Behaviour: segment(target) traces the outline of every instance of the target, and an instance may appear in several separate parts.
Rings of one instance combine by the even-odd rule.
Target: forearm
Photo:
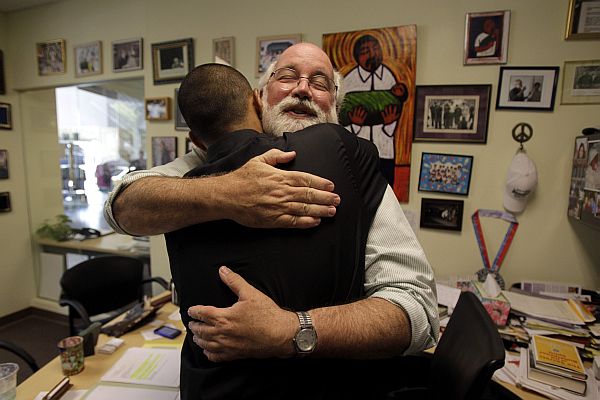
[[[403,354],[411,341],[411,333],[410,322],[405,312],[399,307],[383,299],[373,297],[344,305],[314,309],[309,312],[318,335],[318,345],[314,353],[316,357],[361,358],[359,359],[389,357]]]

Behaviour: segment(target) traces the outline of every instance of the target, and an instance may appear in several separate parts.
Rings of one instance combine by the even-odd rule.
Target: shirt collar
[[[380,80],[382,79],[383,73],[383,64],[382,64],[372,73],[364,69],[359,65],[358,67],[358,71],[360,79],[364,82],[371,78],[372,75],[374,75]]]

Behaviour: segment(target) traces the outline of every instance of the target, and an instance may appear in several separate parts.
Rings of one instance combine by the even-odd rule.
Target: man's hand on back
[[[293,171],[286,171],[274,168],[275,165],[289,162],[295,158],[295,152],[283,152],[279,150],[273,149],[252,159],[238,169],[228,174],[231,182],[227,185],[230,190],[230,198],[222,200],[231,202],[229,207],[230,213],[228,217],[245,226],[259,228],[309,228],[319,225],[321,217],[331,217],[335,215],[336,207],[340,202],[339,196],[333,192],[334,184],[330,181],[308,173]]]

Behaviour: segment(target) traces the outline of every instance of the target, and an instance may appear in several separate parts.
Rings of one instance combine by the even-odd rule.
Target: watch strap
[[[296,312],[297,315],[299,320],[300,328],[300,329],[313,328],[312,319],[310,315],[308,312]]]

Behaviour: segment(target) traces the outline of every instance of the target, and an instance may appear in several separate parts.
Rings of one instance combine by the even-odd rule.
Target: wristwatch
[[[306,312],[296,312],[299,320],[299,329],[292,340],[298,356],[304,356],[313,352],[317,345],[317,334],[312,322],[310,315]]]

